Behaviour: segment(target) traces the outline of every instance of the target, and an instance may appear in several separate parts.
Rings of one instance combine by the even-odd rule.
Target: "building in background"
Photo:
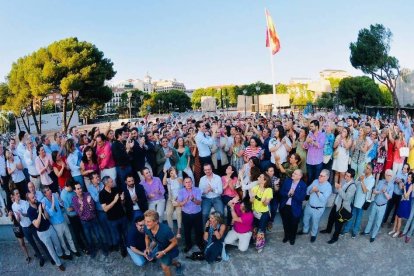
[[[409,72],[404,78],[400,77],[397,80],[396,91],[397,97],[399,101],[401,107],[404,107],[408,105],[413,106],[414,104],[414,71]]]

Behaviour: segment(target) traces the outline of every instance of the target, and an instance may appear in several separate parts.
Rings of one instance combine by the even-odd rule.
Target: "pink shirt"
[[[395,140],[394,147],[394,157],[393,159],[394,163],[400,164],[403,163],[404,160],[405,159],[400,156],[400,148],[404,146],[403,142],[399,140]]]
[[[50,154],[45,154],[47,155],[43,158],[40,158],[40,156],[36,157],[35,164],[36,168],[40,175],[40,180],[43,186],[44,185],[49,185],[53,183],[53,181],[50,177],[49,174],[51,173],[51,169],[49,165],[52,165],[53,163],[52,159]],[[47,169],[42,173],[40,173],[45,167]]]
[[[222,195],[225,195],[231,197],[236,197],[234,196],[238,195],[236,190],[234,188],[237,182],[237,177],[233,177],[235,178],[231,179],[229,184],[226,189],[224,189]],[[224,176],[222,176],[222,182],[224,188],[226,182],[226,177]]]
[[[98,162],[100,170],[109,169],[115,167],[115,162],[112,156],[111,145],[107,140],[101,148],[98,144],[96,148],[96,153],[98,157]]]
[[[234,222],[234,230],[238,233],[243,234],[241,233],[246,233],[252,231],[253,227],[253,223],[254,217],[252,212],[246,213],[242,213],[242,211],[240,209],[240,203],[237,203],[234,208],[235,212],[237,215],[237,216],[241,218],[241,222]]]

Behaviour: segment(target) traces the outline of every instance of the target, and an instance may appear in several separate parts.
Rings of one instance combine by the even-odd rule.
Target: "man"
[[[45,206],[44,210],[49,216],[49,220],[53,227],[56,231],[57,235],[59,238],[60,242],[65,254],[61,258],[72,260],[71,250],[77,257],[80,257],[80,253],[77,250],[74,244],[71,233],[63,215],[61,208],[60,201],[57,194],[53,194],[49,187],[45,186],[43,189],[44,196],[43,202]],[[68,242],[71,252],[68,248],[66,244],[65,239]]]
[[[35,256],[39,259],[39,263],[40,267],[44,267],[45,260],[36,243],[35,240],[42,246],[45,252],[48,252],[47,248],[43,244],[38,237],[36,229],[29,218],[27,213],[30,206],[28,202],[24,200],[21,200],[20,194],[17,188],[12,191],[13,200],[12,209],[16,219],[20,224],[22,228],[24,236],[30,244],[35,252]]]
[[[5,155],[4,152],[4,147],[0,145],[0,181],[2,189],[4,190],[6,194],[7,210],[11,210],[12,203],[11,198],[11,192],[9,189],[9,185],[10,175],[8,174]]]
[[[373,189],[375,183],[375,179],[372,173],[373,169],[372,164],[368,163],[365,168],[364,175],[360,176],[356,182],[357,188],[353,204],[352,213],[352,217],[346,224],[344,228],[343,234],[348,233],[352,227],[351,237],[355,238],[357,234],[360,230],[360,226],[363,214],[363,207],[364,203],[370,199],[371,195],[372,187]]]
[[[103,238],[100,230],[98,221],[96,217],[95,204],[88,192],[83,192],[82,187],[78,182],[74,184],[76,196],[72,198],[72,205],[74,210],[79,217],[84,231],[87,243],[88,250],[90,253],[92,258],[95,258],[96,254],[96,248],[93,241],[94,239],[92,235],[94,235],[99,247],[103,250],[103,254],[107,257],[108,253],[107,245],[103,242]]]
[[[48,136],[44,134],[41,137],[41,142],[46,153],[50,155],[52,154],[52,151],[51,142]]]
[[[152,172],[156,171],[157,167],[156,166],[156,153],[158,150],[159,146],[155,136],[153,132],[151,131],[147,131],[145,135],[145,141],[147,149],[146,156],[146,161],[150,166],[145,165],[147,166],[145,167],[151,168]]]
[[[136,217],[128,232],[127,239],[127,250],[132,260],[136,265],[140,267],[144,266],[147,261],[145,251],[146,247],[145,242],[145,235],[144,231],[145,223],[144,217],[145,216],[141,215]]]
[[[216,130],[217,134],[216,138],[214,140],[213,145],[211,149],[212,155],[212,162],[215,169],[215,171],[218,175],[222,175],[224,172],[226,167],[229,163],[229,157],[228,159],[227,153],[230,149],[228,146],[227,138],[225,135],[225,130],[223,127],[222,129],[218,129]]]
[[[342,217],[341,208],[343,208],[352,215],[352,209],[351,205],[355,196],[356,186],[354,182],[355,170],[349,169],[345,175],[345,183],[339,184],[341,183],[335,183],[335,187],[337,191],[337,195],[335,199],[335,203],[333,209],[335,209],[335,230],[331,239],[328,243],[331,244],[337,242],[343,226],[346,222]]]
[[[177,152],[174,148],[169,146],[168,143],[168,138],[164,137],[161,140],[161,146],[158,150],[156,154],[156,163],[157,167],[156,174],[162,180],[164,175],[163,171],[165,170],[169,170],[172,166],[176,166],[178,162],[179,157]]]
[[[98,158],[99,169],[101,170],[101,179],[105,176],[109,176],[116,184],[116,179],[117,175],[116,170],[116,165],[112,155],[111,145],[104,134],[101,133],[97,135],[96,139],[97,145],[96,150],[96,154]]]
[[[199,158],[202,166],[203,165],[209,163],[207,164],[212,164],[211,155],[211,148],[213,145],[215,137],[216,139],[217,132],[216,134],[217,125],[213,125],[212,128],[212,137],[210,137],[206,136],[205,132],[207,131],[205,124],[201,121],[197,121],[196,124],[197,131],[198,131],[195,137],[195,141],[198,149],[199,151]]]
[[[103,231],[105,239],[105,243],[109,246],[109,251],[114,251],[117,245],[117,241],[114,239],[112,239],[111,228],[105,212],[102,207],[101,203],[99,201],[99,193],[104,189],[104,185],[101,181],[101,179],[98,172],[94,172],[89,176],[91,184],[87,185],[87,189],[95,203],[96,210],[97,214],[97,218],[99,222],[100,226]]]
[[[26,148],[24,152],[24,159],[27,166],[28,172],[30,176],[30,182],[32,182],[35,186],[36,190],[40,189],[41,180],[40,182],[40,175],[36,167],[35,163],[36,157],[37,159],[36,149],[33,145],[33,143],[30,139],[26,139]]]
[[[303,174],[301,170],[297,168],[293,173],[291,178],[287,178],[284,182],[280,191],[281,201],[279,209],[283,224],[284,232],[284,237],[283,241],[285,244],[288,240],[291,245],[294,245],[299,222],[302,214],[302,203],[305,198],[307,188],[306,183],[302,181]]]
[[[104,189],[99,193],[99,201],[101,204],[104,211],[106,212],[109,223],[111,227],[111,232],[112,238],[115,242],[116,245],[119,245],[122,257],[126,257],[127,253],[125,245],[127,228],[127,221],[124,210],[123,206],[125,198],[123,191],[121,194],[120,189],[114,187],[114,182],[108,175],[102,179],[104,185]]]
[[[135,139],[134,140],[134,144],[132,150],[132,168],[134,172],[138,175],[140,175],[140,171],[146,166],[146,158],[148,150],[148,148],[146,144],[145,143],[145,139],[143,136],[139,136]],[[134,130],[131,132],[134,133],[138,131]]]
[[[30,205],[27,212],[28,217],[34,226],[37,230],[37,234],[39,238],[43,243],[46,247],[49,253],[53,260],[52,264],[56,264],[61,271],[65,271],[65,268],[62,263],[59,257],[63,255],[61,246],[58,238],[56,233],[54,229],[51,225],[49,221],[49,216],[45,209],[44,203],[38,203],[35,197],[32,193],[27,193],[27,199]]]
[[[87,249],[83,242],[86,238],[82,227],[80,219],[73,207],[72,200],[76,195],[73,189],[73,181],[66,181],[64,189],[61,192],[60,196],[68,218],[70,222],[70,226],[72,229],[76,239],[78,245],[81,249],[85,251]]]
[[[332,192],[332,188],[331,185],[328,181],[329,177],[329,170],[324,169],[319,173],[319,178],[314,180],[311,185],[307,189],[307,195],[309,195],[309,200],[306,205],[303,220],[303,230],[297,234],[305,234],[309,233],[310,224],[310,220],[312,220],[311,237],[311,243],[315,242],[318,232],[319,223],[322,216],[325,210],[326,204],[328,199]]]
[[[70,134],[69,133],[68,138],[72,138],[74,141],[76,146],[77,144],[78,146],[79,141],[79,137],[78,128],[75,126],[71,126],[69,130]]]
[[[44,197],[43,193],[41,191],[37,190],[36,191],[35,185],[31,182],[29,182],[27,188],[28,186],[28,192],[34,194],[34,195],[36,198],[38,202],[42,202]]]
[[[325,140],[325,134],[319,130],[319,121],[313,120],[310,124],[310,131],[303,145],[303,146],[308,152],[307,156],[306,165],[308,176],[308,184],[311,184],[317,177],[321,171],[323,166],[323,155]]]
[[[224,213],[224,208],[223,203],[221,199],[221,195],[223,191],[222,181],[219,175],[213,174],[212,165],[208,163],[203,165],[203,169],[205,174],[200,180],[199,187],[202,192],[202,204],[201,206],[202,208],[203,224],[204,226],[210,214],[211,208],[214,206],[215,211],[219,212],[222,216]]]
[[[122,129],[116,129],[115,132],[115,140],[112,145],[111,149],[112,151],[112,155],[116,165],[117,184],[121,189],[124,185],[126,176],[132,172],[131,164],[132,158],[132,149],[135,141],[128,139],[124,140],[125,131]]]
[[[25,176],[26,181],[29,182],[30,180],[30,176],[28,172],[27,165],[24,159],[24,154],[26,150],[26,140],[29,140],[30,138],[28,134],[24,131],[20,131],[18,135],[19,143],[17,146],[16,151],[17,152],[13,152],[13,154],[17,155],[21,161],[23,168],[23,172]]]
[[[385,179],[380,180],[375,188],[373,192],[376,196],[371,208],[368,223],[365,229],[360,235],[366,235],[371,234],[370,242],[374,242],[377,235],[379,231],[384,215],[386,208],[387,202],[391,199],[394,187],[394,184],[392,180],[394,176],[393,171],[388,168],[385,172]]]
[[[387,203],[387,205],[382,224],[386,223],[391,212],[394,208],[394,211],[390,221],[390,225],[394,223],[395,218],[402,196],[404,189],[405,184],[407,180],[408,174],[409,170],[410,172],[410,167],[408,163],[406,163],[403,167],[402,171],[398,173],[397,174],[394,181],[394,186],[393,193],[391,198]]]
[[[271,164],[270,160],[271,156],[271,153],[269,149],[269,142],[271,138],[270,136],[271,132],[272,131],[268,128],[264,128],[261,135],[260,139],[262,143],[264,151],[262,157],[262,159],[260,163],[261,170],[266,170]]]
[[[184,180],[184,188],[179,190],[177,200],[178,206],[182,208],[182,216],[184,229],[185,247],[184,252],[187,253],[192,247],[192,231],[194,228],[196,243],[201,251],[203,248],[203,243],[202,239],[203,231],[202,215],[201,208],[201,191],[198,187],[193,187],[192,179],[187,176]]]
[[[148,210],[144,213],[145,221],[145,226],[144,230],[145,234],[145,243],[146,247],[145,252],[147,260],[152,261],[153,259],[157,259],[161,262],[161,266],[165,276],[171,276],[171,271],[170,266],[172,265],[176,267],[176,275],[182,275],[182,266],[176,259],[179,254],[177,247],[177,240],[174,234],[170,228],[165,224],[159,222],[159,216],[157,212],[153,210]],[[155,247],[150,246],[154,243]]]
[[[125,201],[125,207],[127,216],[131,221],[135,221],[136,218],[143,215],[146,210],[148,210],[148,203],[145,191],[142,185],[135,185],[135,179],[132,174],[127,175],[125,180],[126,186],[124,189]]]

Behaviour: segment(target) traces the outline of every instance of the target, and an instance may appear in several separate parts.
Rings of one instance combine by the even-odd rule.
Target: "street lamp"
[[[246,97],[247,91],[245,88],[243,91],[245,102],[245,118],[247,115],[247,98]]]
[[[159,112],[159,116],[160,114],[161,104],[161,100],[158,100]]]
[[[164,104],[164,100],[161,100],[161,108],[163,108]]]
[[[218,92],[220,93],[221,107],[222,110],[223,108],[223,96],[221,88],[218,88],[217,91]]]
[[[338,114],[339,113],[338,100],[339,100],[338,95],[338,87],[335,87],[333,92],[335,93],[334,98],[335,96],[334,100],[335,98],[334,103],[334,110],[335,114]]]
[[[127,91],[127,95],[129,100],[129,116],[131,122],[132,114],[132,108],[131,103],[132,93],[130,90],[128,93]]]
[[[257,113],[259,115],[258,118],[260,115],[260,105],[259,101],[260,95],[260,87],[258,84],[256,87],[256,91],[258,96],[257,101],[258,108]]]

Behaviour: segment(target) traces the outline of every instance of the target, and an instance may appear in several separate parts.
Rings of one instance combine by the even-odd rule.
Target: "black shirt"
[[[126,215],[125,214],[121,201],[120,197],[113,207],[106,212],[108,220],[116,220],[121,218]],[[114,199],[116,195],[116,194],[120,194],[119,190],[116,188],[112,188],[110,193],[105,190],[105,187],[99,194],[99,203],[109,205]]]
[[[49,220],[45,219],[44,214],[47,211],[43,210],[42,213],[41,220],[38,228],[34,227],[40,232],[43,232],[48,230],[50,226],[50,224]],[[27,215],[32,222],[38,218],[38,209],[39,208],[34,208],[30,205],[27,212]],[[39,203],[37,203],[37,207],[41,204]]]
[[[129,154],[126,151],[126,146],[121,142],[117,140],[115,140],[112,145],[111,149],[113,158],[116,164],[116,166],[123,167],[129,166],[130,164],[131,159]]]
[[[134,247],[139,250],[143,252],[146,248],[145,239],[145,234],[144,232],[140,233],[136,227],[135,223],[133,223],[130,227],[127,238],[126,245],[128,247]]]

